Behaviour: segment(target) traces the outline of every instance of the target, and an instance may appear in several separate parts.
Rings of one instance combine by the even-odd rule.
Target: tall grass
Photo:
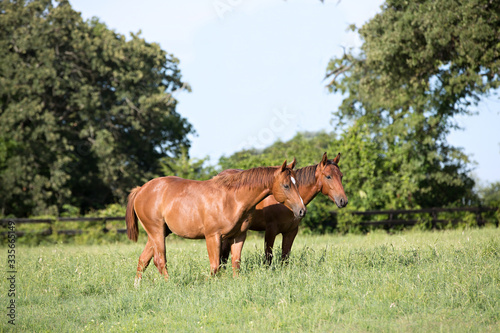
[[[134,289],[133,282],[137,261],[145,243],[116,244],[95,246],[59,245],[36,247],[18,247],[17,302],[17,330],[34,332],[49,331],[109,331],[113,332],[156,331],[330,331],[489,332],[500,332],[500,229],[489,228],[430,232],[415,231],[393,235],[377,232],[366,235],[298,236],[288,265],[282,265],[277,259],[269,268],[263,265],[263,239],[254,235],[245,245],[241,273],[234,279],[230,268],[214,278],[208,276],[209,264],[204,241],[193,241],[167,237],[167,257],[170,280],[164,282],[153,263],[146,271],[140,288]],[[5,316],[0,325],[2,331],[9,329]],[[7,281],[2,278],[0,285],[4,294],[7,289]],[[278,248],[275,257],[280,255]]]

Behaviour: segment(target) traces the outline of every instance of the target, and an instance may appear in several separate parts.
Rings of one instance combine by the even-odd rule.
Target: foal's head
[[[306,213],[306,208],[302,199],[299,193],[296,181],[297,177],[293,169],[297,160],[294,159],[288,166],[285,159],[284,163],[275,172],[274,182],[272,186],[272,194],[277,201],[283,204],[293,212],[296,217],[304,217]]]
[[[341,208],[346,206],[348,202],[342,183],[342,179],[343,175],[339,168],[338,163],[340,159],[340,153],[332,160],[327,160],[327,153],[325,152],[321,161],[318,165],[316,172],[316,178],[321,186],[321,192],[335,202],[338,207]]]

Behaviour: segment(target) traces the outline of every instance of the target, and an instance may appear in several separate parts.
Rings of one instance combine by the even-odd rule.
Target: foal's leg
[[[220,267],[221,242],[221,234],[214,234],[210,235],[205,235],[207,248],[210,264],[211,270],[211,274],[214,275],[217,273]]]
[[[266,261],[267,265],[271,265],[273,257],[273,248],[275,240],[277,233],[275,229],[273,228],[266,228],[265,237],[265,251]]]
[[[233,270],[233,276],[237,276],[239,272],[241,260],[241,254],[242,250],[246,237],[246,232],[243,232],[243,233],[236,237],[233,241],[231,245],[232,266]]]
[[[282,248],[282,258],[283,262],[287,263],[288,261],[290,251],[295,238],[298,232],[298,226],[297,228],[290,231],[286,233],[283,233]]]
[[[142,278],[142,274],[149,264],[153,256],[154,246],[152,242],[148,236],[148,240],[144,250],[143,251],[139,259],[139,262],[137,268],[137,272],[134,284],[134,287],[138,287]]]
[[[234,240],[232,239],[224,239],[222,240],[221,255],[221,265],[224,267],[227,263],[229,255],[231,251],[231,245]]]

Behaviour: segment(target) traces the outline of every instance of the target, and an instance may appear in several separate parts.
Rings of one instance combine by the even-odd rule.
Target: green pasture
[[[292,332],[382,332],[500,332],[500,228],[486,227],[481,229],[447,230],[438,232],[414,231],[390,235],[381,231],[363,235],[298,235],[289,264],[284,266],[277,259],[270,268],[263,265],[263,238],[254,233],[244,246],[241,275],[234,279],[229,268],[216,277],[209,277],[209,264],[204,241],[185,240],[173,237],[167,238],[167,257],[170,279],[167,283],[162,279],[153,264],[147,269],[140,289],[133,288],[137,260],[145,244],[128,242],[105,245],[74,245],[65,244],[34,247],[18,246],[16,254],[18,272],[16,276],[16,331],[35,332],[69,332],[83,331],[112,332],[159,331],[212,332],[281,331]],[[1,279],[3,309],[7,302],[6,292],[8,287],[6,279]],[[5,314],[0,325],[0,331],[10,331]],[[5,260],[8,248],[0,247]],[[2,259],[2,272],[7,270]]]

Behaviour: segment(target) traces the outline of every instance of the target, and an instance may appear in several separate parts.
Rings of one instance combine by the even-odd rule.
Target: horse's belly
[[[205,238],[205,232],[203,223],[202,219],[192,215],[191,216],[184,214],[180,212],[168,212],[164,217],[166,223],[170,230],[175,234],[179,236],[184,238],[199,239]]]

